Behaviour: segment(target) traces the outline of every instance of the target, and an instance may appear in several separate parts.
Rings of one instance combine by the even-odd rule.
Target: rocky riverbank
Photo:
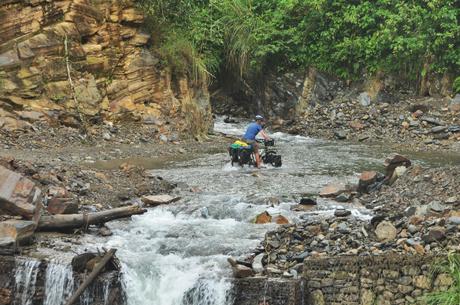
[[[250,255],[234,262],[234,272],[236,277],[277,278],[306,280],[305,295],[311,304],[409,304],[423,302],[426,294],[432,291],[445,290],[453,283],[451,276],[445,273],[434,272],[433,266],[440,263],[450,253],[459,253],[460,225],[460,183],[460,167],[430,168],[414,165],[402,156],[392,155],[385,161],[386,173],[370,171],[362,173],[356,185],[334,184],[326,186],[319,194],[333,199],[342,207],[336,209],[333,216],[324,216],[320,213],[315,213],[317,202],[314,198],[305,198],[294,208],[302,212],[309,211],[299,222],[278,225],[277,229],[266,233],[263,243]],[[368,210],[368,217],[351,212],[357,208]]]
[[[397,144],[401,147],[410,147],[420,150],[447,150],[460,151],[460,120],[458,114],[460,110],[460,96],[453,98],[411,98],[405,97],[389,102],[384,99],[380,102],[371,102],[370,98],[365,92],[359,95],[337,98],[326,105],[320,104],[310,107],[299,117],[292,121],[280,121],[274,124],[274,128],[283,128],[294,134],[300,134],[315,137],[371,143],[382,142]]]
[[[359,185],[346,187],[342,185],[327,186],[319,195],[332,196],[343,208],[335,210],[334,217],[326,218],[309,213],[300,223],[280,225],[276,231],[268,232],[253,262],[259,268],[256,272],[277,276],[292,277],[301,274],[303,262],[312,259],[343,256],[377,256],[390,254],[415,255],[443,255],[452,251],[459,251],[458,241],[460,237],[459,225],[460,187],[460,167],[440,168],[425,168],[418,165],[411,167],[390,185],[378,181],[376,172],[366,172],[361,175],[360,186],[367,181],[368,185],[373,184],[375,188],[360,189]],[[358,207],[367,208],[372,216],[367,220],[352,214],[348,209]],[[305,207],[317,203],[313,200],[303,200],[300,205]]]

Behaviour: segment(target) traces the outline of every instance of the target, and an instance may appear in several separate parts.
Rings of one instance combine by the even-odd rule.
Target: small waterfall
[[[71,265],[63,263],[52,261],[48,265],[46,272],[45,294],[45,298],[44,305],[62,305],[70,297],[74,290],[74,284],[73,273]]]
[[[32,260],[23,260],[21,259],[16,261],[15,286],[16,296],[14,301],[14,305],[31,305],[35,291],[35,287],[37,276],[39,271],[40,261]]]
[[[110,280],[104,280],[101,282],[97,281],[93,282],[90,286],[86,288],[82,295],[80,297],[80,305],[90,305],[94,304],[98,302],[97,304],[106,305],[111,305],[108,303],[109,299],[111,282]],[[103,303],[99,303],[99,300],[103,301]]]

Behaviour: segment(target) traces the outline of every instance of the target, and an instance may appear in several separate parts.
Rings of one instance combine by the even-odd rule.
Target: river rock
[[[343,193],[339,195],[335,198],[336,201],[341,202],[348,202],[350,200],[351,196],[351,195],[347,193]]]
[[[452,99],[449,102],[449,109],[453,112],[460,112],[460,94],[456,94],[456,96]]]
[[[342,130],[339,130],[334,132],[335,137],[340,140],[343,140],[347,138],[347,132]]]
[[[392,174],[390,180],[389,178],[388,184],[391,185],[407,171],[407,168],[404,166],[399,166],[395,168]]]
[[[439,132],[441,133],[436,133],[433,137],[434,139],[441,140],[449,139],[450,135],[449,133],[445,132]]]
[[[402,166],[406,167],[406,168],[411,166],[411,161],[406,157],[396,153],[394,153],[390,155],[385,159],[384,164],[386,171],[386,176],[390,178],[393,174],[394,170],[398,167]]]
[[[261,213],[255,217],[254,223],[259,224],[264,224],[271,223],[272,219],[272,216],[266,211]]]
[[[391,222],[387,221],[381,221],[377,226],[375,230],[375,234],[376,234],[378,240],[382,242],[387,242],[391,241],[395,239],[397,235],[397,231],[393,224]]]
[[[47,211],[51,214],[53,215],[62,214],[78,214],[78,205],[74,199],[70,198],[62,198],[54,197],[48,201]]]
[[[141,199],[144,204],[151,206],[156,206],[164,204],[169,204],[177,201],[181,199],[181,197],[174,197],[170,195],[146,195],[141,198]]]
[[[233,274],[235,278],[241,278],[250,277],[254,275],[254,271],[249,267],[243,265],[237,264],[235,260],[231,258],[228,258],[228,261],[232,267]]]
[[[437,127],[433,127],[431,130],[432,133],[440,133],[446,131],[448,128],[448,126],[435,126]]]
[[[371,98],[369,94],[367,92],[363,92],[358,96],[358,100],[361,105],[365,107],[366,107],[370,106],[371,102]]]
[[[351,211],[350,210],[342,209],[344,208],[339,208],[334,211],[334,216],[339,217],[345,217],[351,215]]]
[[[432,201],[429,205],[430,210],[431,210],[438,213],[441,213],[447,208],[443,205],[442,205],[440,201]]]
[[[445,125],[445,122],[442,121],[436,118],[432,117],[424,116],[421,120],[431,124],[440,126],[441,125]]]
[[[252,269],[253,269],[255,273],[262,273],[263,271],[264,270],[262,261],[264,256],[264,253],[261,253],[256,256],[255,257],[252,263]]]
[[[0,210],[5,213],[14,216],[19,215],[29,220],[33,220],[37,223],[40,215],[40,211],[42,206],[41,201],[41,190],[29,179],[4,167],[0,166]]]
[[[445,232],[446,234],[445,228],[437,226],[435,227],[430,228],[429,232],[422,237],[423,241],[426,243],[430,243],[440,241],[446,238]]]
[[[448,218],[448,222],[456,225],[460,225],[460,216],[453,216]]]
[[[273,217],[272,221],[276,223],[277,224],[288,224],[290,223],[288,219],[282,215],[278,215],[274,217]]]
[[[359,178],[358,189],[359,192],[366,192],[368,191],[368,187],[377,181],[378,173],[375,171],[366,171],[362,173],[361,174]]]
[[[3,244],[11,242],[15,244],[20,244],[28,241],[33,234],[36,228],[36,224],[34,221],[16,220],[8,220],[6,221],[0,222],[0,244]]]
[[[304,252],[299,254],[294,257],[294,261],[295,260],[298,262],[303,262],[305,258],[309,257],[310,255],[309,251],[304,251]]]
[[[319,195],[322,197],[335,197],[341,194],[348,191],[348,189],[346,185],[339,183],[334,183],[326,186],[320,191]]]
[[[452,125],[448,127],[448,132],[450,132],[455,133],[460,132],[460,125]]]
[[[300,203],[298,204],[303,205],[317,205],[317,201],[311,198],[301,198]]]
[[[351,128],[357,131],[364,129],[366,127],[360,122],[355,120],[355,121],[350,122],[349,125]]]

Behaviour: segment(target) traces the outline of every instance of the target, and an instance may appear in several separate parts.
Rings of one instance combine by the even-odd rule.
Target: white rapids
[[[272,214],[281,214],[293,222],[299,221],[299,212],[291,212],[290,207],[304,194],[314,193],[331,181],[355,180],[357,173],[364,168],[375,167],[378,160],[364,154],[366,150],[360,145],[344,146],[304,137],[275,133],[276,148],[283,157],[283,167],[259,170],[230,167],[228,152],[205,156],[189,161],[180,161],[168,168],[154,170],[155,174],[177,183],[177,193],[183,200],[170,205],[153,208],[143,215],[133,217],[131,221],[119,221],[108,224],[114,233],[106,246],[119,249],[117,254],[122,263],[124,284],[129,305],[232,305],[231,271],[227,259],[230,255],[236,257],[246,254],[258,246],[267,230],[274,228],[275,224],[257,225],[251,222],[257,214],[267,210]],[[246,122],[235,124],[225,124],[221,118],[217,118],[214,131],[242,136]],[[321,198],[314,215],[328,217],[332,214],[337,204]],[[352,209],[354,217],[365,218],[370,216],[366,210],[356,207]],[[273,196],[281,201],[280,205],[272,206],[268,203]]]

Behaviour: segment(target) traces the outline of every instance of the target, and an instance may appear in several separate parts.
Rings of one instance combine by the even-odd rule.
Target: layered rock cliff
[[[173,76],[167,67],[162,66],[154,51],[155,45],[150,34],[143,30],[144,15],[134,7],[133,1],[119,0],[98,1],[94,0],[5,0],[0,5],[0,128],[7,130],[28,127],[22,119],[30,121],[46,118],[73,125],[81,124],[81,120],[99,117],[105,120],[117,120],[128,117],[158,125],[165,132],[173,130],[195,135],[205,134],[211,123],[211,114],[208,91],[205,84],[196,84],[184,76]]]

